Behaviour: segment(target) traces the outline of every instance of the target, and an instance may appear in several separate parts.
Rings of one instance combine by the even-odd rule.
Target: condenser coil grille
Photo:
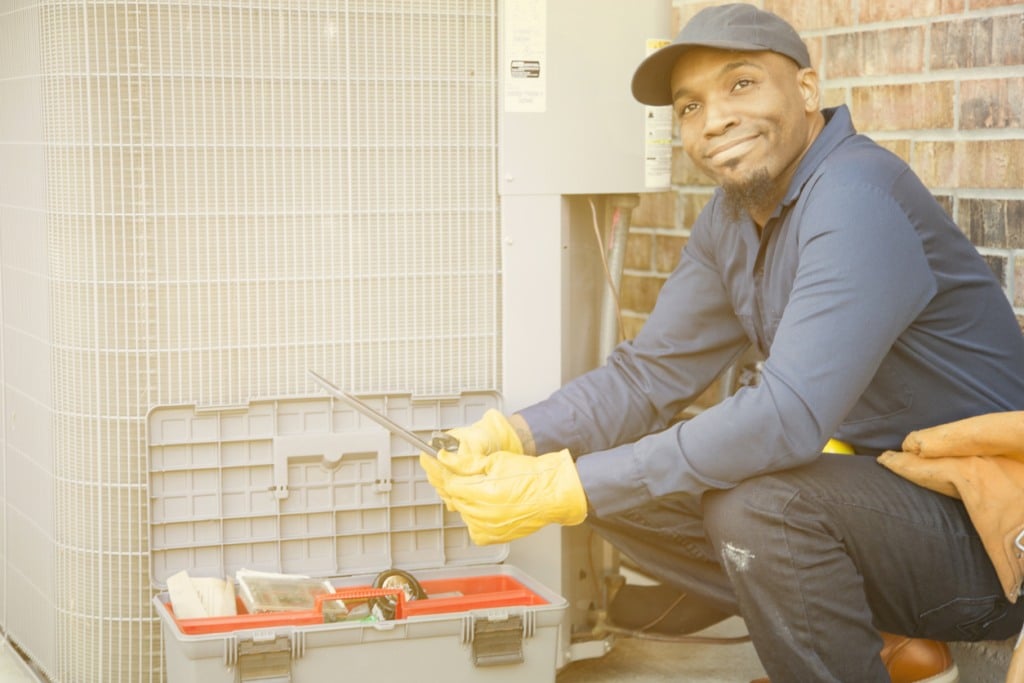
[[[154,406],[189,404],[212,407],[244,404],[250,399],[315,393],[305,371],[313,368],[355,392],[405,392],[421,396],[456,395],[463,390],[500,390],[500,296],[496,178],[496,11],[493,0],[248,0],[244,2],[52,2],[39,4],[45,122],[48,247],[52,305],[57,557],[57,662],[45,667],[56,681],[136,682],[162,679],[159,626],[150,612],[145,417]]]

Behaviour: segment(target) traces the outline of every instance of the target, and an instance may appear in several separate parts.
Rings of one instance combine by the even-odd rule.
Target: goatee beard
[[[764,208],[767,203],[772,201],[775,190],[774,183],[767,169],[762,168],[755,171],[744,180],[736,182],[722,183],[727,214],[728,218],[734,222],[756,209]]]

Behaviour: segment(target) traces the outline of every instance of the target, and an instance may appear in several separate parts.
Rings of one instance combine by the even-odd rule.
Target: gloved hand
[[[460,513],[474,543],[484,545],[508,542],[530,534],[549,524],[575,525],[583,522],[587,514],[587,501],[573,461],[567,449],[535,457],[507,451],[498,451],[479,459],[480,472],[465,474],[448,467],[443,460],[421,453],[420,462],[432,484],[449,507]]]
[[[483,455],[488,455],[497,451],[505,451],[522,454],[523,447],[517,434],[507,418],[500,412],[490,408],[478,421],[469,426],[452,429],[448,432],[458,439],[460,444],[458,450],[460,454],[469,453]]]
[[[485,458],[494,452],[501,451],[523,454],[523,448],[519,437],[506,417],[499,411],[490,409],[476,422],[471,425],[452,429],[447,432],[459,440],[459,448],[454,452],[443,450],[439,452],[438,459],[451,471],[464,475],[476,474],[482,472]]]

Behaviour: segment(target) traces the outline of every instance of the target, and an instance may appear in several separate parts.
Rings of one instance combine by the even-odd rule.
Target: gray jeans
[[[823,456],[810,465],[749,479],[731,490],[708,493],[701,502],[681,497],[665,497],[611,518],[590,517],[591,526],[614,546],[665,583],[704,597],[716,606],[743,616],[761,662],[772,680],[792,682],[813,681],[888,681],[888,676],[877,655],[882,643],[877,630],[941,640],[1005,639],[1017,633],[1024,618],[1024,598],[1013,604],[1007,601],[987,555],[961,503],[908,482],[879,465],[872,456]]]

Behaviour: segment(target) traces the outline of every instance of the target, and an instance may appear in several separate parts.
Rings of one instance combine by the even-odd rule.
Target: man
[[[462,440],[458,452],[420,458],[430,480],[450,507],[459,511],[476,543],[509,542],[550,523],[577,524],[587,519],[609,541],[662,581],[658,601],[647,600],[638,586],[623,589],[610,607],[611,618],[638,625],[666,610],[665,592],[675,596],[657,628],[683,634],[733,614],[741,615],[772,681],[954,681],[957,671],[942,641],[1008,638],[1022,626],[1024,601],[1009,602],[960,501],[916,486],[879,465],[873,455],[898,447],[909,431],[974,415],[1024,408],[1024,341],[1006,297],[986,264],[904,162],[854,131],[847,108],[819,109],[819,82],[801,38],[784,19],[744,4],[705,8],[690,21],[673,43],[641,62],[633,78],[633,94],[641,103],[674,106],[685,153],[720,186],[696,222],[683,253],[638,338],[617,347],[604,366],[573,380],[549,398],[507,418],[493,411],[475,424],[452,432]],[[752,343],[765,358],[760,380],[686,422],[674,418]],[[859,455],[821,453],[831,436]]]

